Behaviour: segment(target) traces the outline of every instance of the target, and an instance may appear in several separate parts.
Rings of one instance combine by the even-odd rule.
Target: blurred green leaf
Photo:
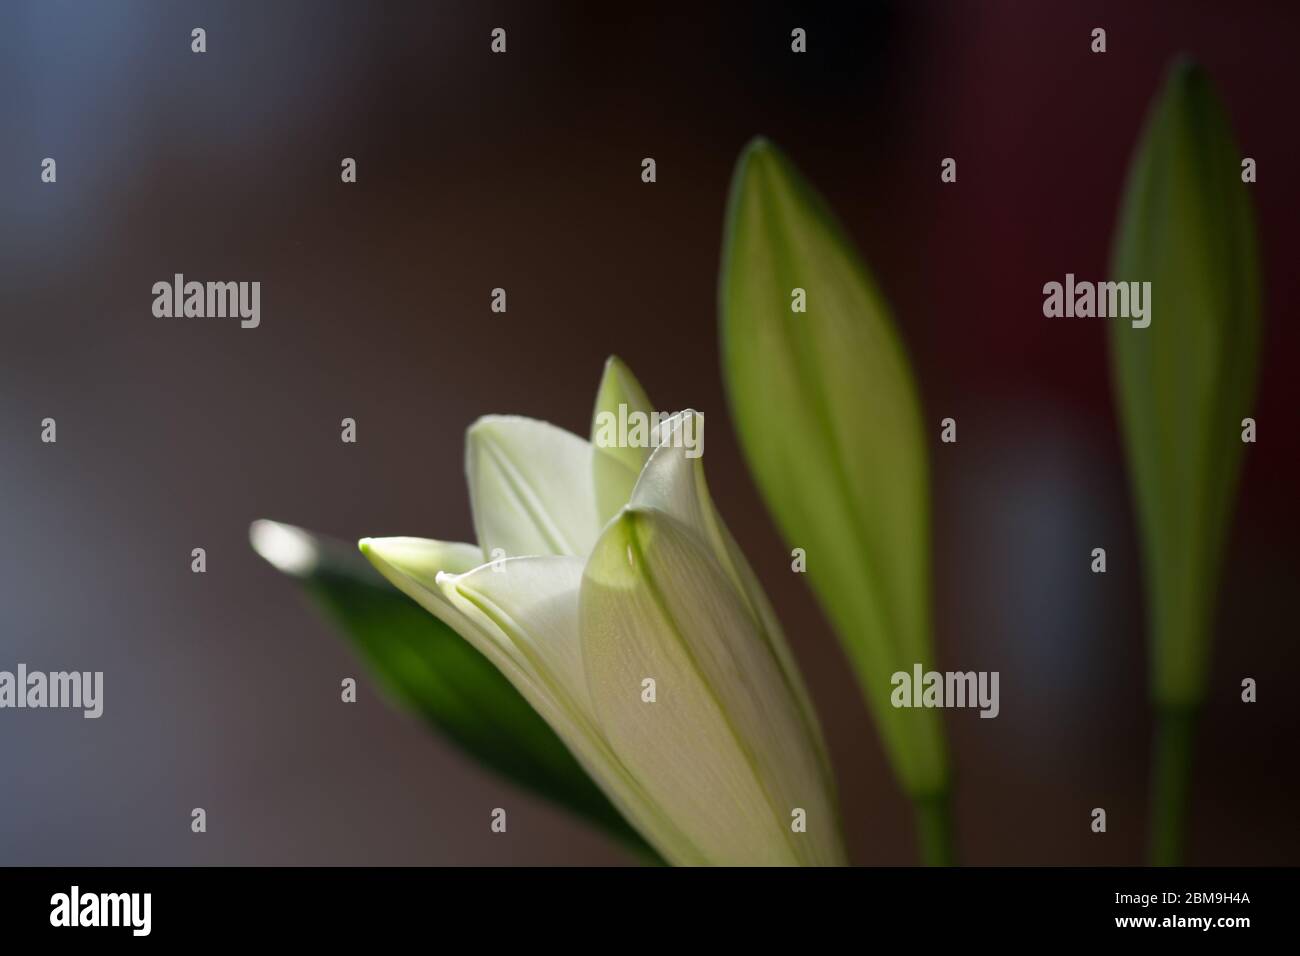
[[[893,764],[906,789],[917,801],[945,793],[948,782],[946,747],[937,711],[891,706],[891,676],[918,663],[931,670],[935,663],[930,630],[930,520],[926,439],[915,385],[905,351],[874,281],[826,205],[777,148],[760,138],[747,146],[735,171],[725,231],[719,293],[724,373],[732,411],[750,469],[789,546],[806,551],[807,574],[850,659]],[[806,312],[793,311],[796,288],[806,293]]]
[[[1112,279],[1151,283],[1150,326],[1138,329],[1122,319],[1110,322],[1112,373],[1125,438],[1146,566],[1155,700],[1166,708],[1193,708],[1205,695],[1216,586],[1235,497],[1242,451],[1241,420],[1251,414],[1260,344],[1260,279],[1253,214],[1229,120],[1203,69],[1182,60],[1172,68],[1150,114],[1130,171],[1113,250]]]
[[[276,567],[295,579],[350,639],[394,702],[418,714],[472,757],[513,782],[543,796],[593,822],[648,859],[654,855],[593,782],[548,725],[491,663],[454,631],[390,585],[353,546],[311,534],[291,526],[259,521],[250,532],[256,550]]]

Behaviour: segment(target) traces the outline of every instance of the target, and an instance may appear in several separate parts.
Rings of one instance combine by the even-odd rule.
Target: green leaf
[[[1235,498],[1242,452],[1242,419],[1252,414],[1261,331],[1259,267],[1253,214],[1229,120],[1204,71],[1187,61],[1175,63],[1151,112],[1131,167],[1115,239],[1111,273],[1114,280],[1150,282],[1149,327],[1139,328],[1124,320],[1110,320],[1112,372],[1135,498],[1146,567],[1154,697],[1163,708],[1194,708],[1205,694],[1216,586]]]
[[[547,724],[492,664],[455,632],[390,585],[353,546],[273,522],[259,520],[249,531],[255,549],[274,566],[295,578],[349,638],[395,703],[422,716],[429,724],[472,757],[512,781],[592,821],[643,855],[653,855],[594,783]]]
[[[916,388],[904,349],[877,286],[826,205],[779,150],[760,138],[747,146],[735,171],[725,230],[719,294],[724,373],[732,411],[750,469],[789,546],[805,550],[808,578],[848,654],[897,774],[914,799],[944,793],[947,787],[947,755],[942,726],[936,711],[891,706],[891,675],[934,666],[930,618],[930,518],[926,442]],[[806,293],[806,311],[794,312],[796,288]]]

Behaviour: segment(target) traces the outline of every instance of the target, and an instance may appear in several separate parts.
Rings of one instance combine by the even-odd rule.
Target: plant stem
[[[914,798],[921,860],[925,866],[951,866],[954,862],[950,801],[948,791]]]
[[[1176,866],[1182,863],[1190,792],[1193,745],[1198,713],[1195,708],[1162,707],[1158,710],[1154,749],[1150,835],[1150,863],[1157,866]]]

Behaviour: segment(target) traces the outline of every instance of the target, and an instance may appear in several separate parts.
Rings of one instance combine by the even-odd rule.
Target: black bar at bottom
[[[831,934],[849,932],[848,941],[864,944],[878,936],[997,941],[1041,938],[1041,933],[1161,939],[1196,935],[1226,942],[1260,929],[1277,934],[1290,925],[1296,869],[1242,868],[1185,869],[1055,868],[853,869],[831,870],[187,868],[0,868],[0,932],[7,943],[34,937],[91,944],[138,939],[207,943],[292,939],[298,944],[419,940],[438,948],[467,949],[516,939],[534,946],[606,944],[713,938],[736,944],[774,942],[776,935],[793,933],[817,950],[834,947]]]

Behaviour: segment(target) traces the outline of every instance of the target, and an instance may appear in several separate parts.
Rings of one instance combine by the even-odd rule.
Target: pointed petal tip
[[[633,403],[639,407],[651,404],[643,388],[628,364],[620,356],[611,354],[605,362],[597,395],[597,413],[601,410],[601,398],[615,398]],[[645,411],[653,410],[646,406]]]
[[[439,590],[445,580],[453,580],[484,565],[483,552],[477,545],[406,536],[379,538],[368,537],[360,539],[357,546],[374,567],[391,583],[414,597],[411,590],[422,591]]]
[[[360,551],[368,556],[375,556],[385,559],[395,558],[399,559],[404,555],[408,555],[423,550],[418,546],[426,544],[426,539],[401,536],[391,537],[364,537],[358,540],[358,547]]]
[[[585,443],[585,439],[562,427],[541,419],[521,415],[505,414],[490,414],[481,416],[471,423],[466,430],[466,443],[487,441],[499,443],[509,443],[531,430],[563,439],[577,439]]]
[[[467,443],[472,440],[481,438],[490,433],[505,419],[510,416],[492,414],[478,417],[466,428],[466,439]]]
[[[643,416],[653,423],[654,406],[645,390],[627,364],[614,354],[606,362],[596,395],[591,419],[592,473],[598,523],[603,525],[630,496],[638,476],[652,450],[652,442],[630,442],[622,432],[622,423],[633,422]]]
[[[764,136],[760,135],[751,139],[741,151],[736,167],[735,182],[741,183],[756,177],[774,175],[788,176],[789,161],[782,150],[776,143]]]
[[[494,413],[479,416],[470,424],[466,430],[467,437],[490,435],[497,432],[504,427],[509,427],[517,423],[524,423],[549,425],[549,423],[519,415]]]
[[[743,148],[741,153],[742,159],[747,159],[769,155],[777,152],[777,148],[773,142],[761,133],[751,138]]]
[[[1170,83],[1186,84],[1205,78],[1207,74],[1204,68],[1198,61],[1188,54],[1182,53],[1175,57],[1170,63],[1167,73]]]
[[[364,537],[358,540],[358,549],[373,564],[382,570],[386,567],[411,576],[411,570],[407,565],[411,564],[412,550],[407,543],[417,539],[397,537],[376,538],[372,537]]]
[[[1170,62],[1158,101],[1174,104],[1179,111],[1193,110],[1207,107],[1222,109],[1219,92],[1215,86],[1208,71],[1197,61],[1184,53]]]
[[[703,442],[705,419],[704,413],[689,408],[665,418],[659,425],[655,432],[654,448],[648,460],[676,455],[683,455],[689,459],[701,459],[704,453]]]
[[[382,575],[400,589],[406,590],[410,581],[426,589],[437,574],[441,571],[439,555],[429,548],[435,542],[409,537],[385,537],[381,538],[365,537],[358,541],[359,550]]]

